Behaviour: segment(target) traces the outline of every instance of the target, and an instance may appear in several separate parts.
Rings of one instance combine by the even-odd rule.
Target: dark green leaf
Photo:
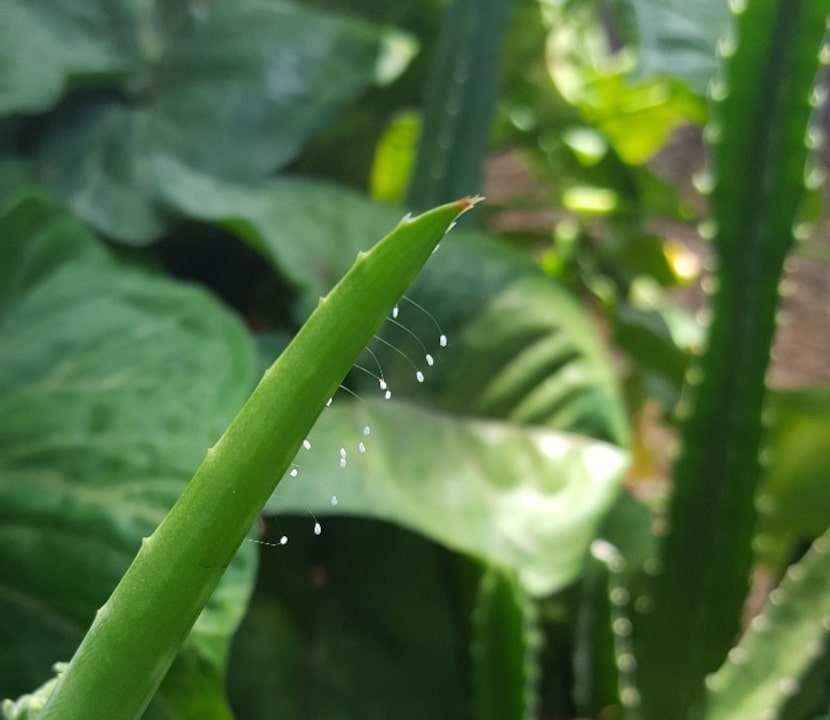
[[[491,567],[481,580],[473,617],[474,635],[472,653],[476,716],[476,720],[527,720],[537,717],[540,674],[538,655],[542,638],[538,623],[538,611],[514,577]]]
[[[464,641],[466,618],[457,616],[457,589],[444,552],[424,539],[384,524],[340,518],[324,520],[321,537],[311,534],[311,519],[293,520],[279,519],[277,525],[291,537],[286,547],[264,549],[258,589],[250,611],[234,642],[229,683],[231,698],[238,717],[247,720],[269,720],[273,718],[307,718],[317,720],[422,720],[464,720],[470,717],[465,672],[467,648]]]
[[[119,3],[117,11],[98,8],[122,36],[124,73],[116,79],[98,77],[93,90],[73,94],[52,114],[39,150],[40,180],[63,195],[77,213],[107,234],[131,243],[144,243],[162,235],[170,221],[159,205],[161,179],[155,176],[154,159],[172,158],[202,173],[240,180],[256,179],[290,162],[313,134],[321,129],[343,105],[373,80],[381,43],[381,32],[361,22],[320,15],[279,2],[242,0],[232,3],[206,3],[152,7],[140,13],[128,11],[126,2]],[[82,17],[69,16],[54,32],[78,33],[81,43],[89,31]],[[20,36],[33,45],[38,23],[32,22],[16,29]],[[71,74],[72,64],[64,57],[66,68],[58,62],[50,65],[53,73]],[[48,26],[46,18],[34,17]]]
[[[440,368],[436,381],[442,385],[443,404],[456,411],[560,429],[624,445],[627,441],[627,426],[613,376],[594,329],[587,317],[562,288],[545,278],[528,275],[517,280],[479,305],[467,305],[468,311],[472,314],[462,332],[455,335],[455,344],[447,355],[445,372]],[[481,277],[481,289],[486,288],[486,277]]]
[[[78,222],[54,203],[33,196],[17,202],[0,220],[0,538],[0,560],[5,584],[0,596],[1,694],[16,695],[47,679],[52,662],[69,659],[94,615],[134,556],[142,538],[154,529],[251,388],[254,361],[252,344],[244,328],[203,291],[119,266]],[[228,639],[244,609],[255,566],[248,548],[236,560],[193,631],[180,667],[201,688],[207,680],[193,665],[209,669],[215,686],[224,667]],[[175,673],[160,692],[160,708],[172,702],[179,710],[153,717],[193,717],[168,691],[179,697],[188,683]]]
[[[607,514],[599,533],[601,543],[612,556],[599,558],[594,555],[588,560],[581,576],[577,601],[573,661],[574,683],[574,698],[581,714],[590,717],[601,716],[603,708],[620,705],[621,670],[618,664],[621,647],[621,638],[614,630],[630,620],[631,603],[624,600],[633,596],[643,577],[643,565],[655,552],[655,538],[651,532],[652,512],[627,492],[622,492]]]

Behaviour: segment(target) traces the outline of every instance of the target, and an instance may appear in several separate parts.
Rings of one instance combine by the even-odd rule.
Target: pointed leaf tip
[[[477,195],[459,199],[455,204],[458,209],[461,213],[465,212],[476,205],[485,200],[484,196],[476,194]]]

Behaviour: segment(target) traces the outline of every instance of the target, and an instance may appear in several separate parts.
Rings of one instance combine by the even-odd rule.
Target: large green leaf
[[[379,336],[406,352],[407,358],[380,341],[372,346],[397,396],[422,397],[425,388],[442,408],[457,414],[509,420],[516,423],[538,425],[626,445],[629,431],[614,376],[591,319],[560,285],[542,275],[535,263],[524,255],[478,233],[460,233],[444,244],[407,295],[417,306],[405,299],[400,303],[397,321],[407,329],[391,323],[381,329]],[[418,384],[410,360],[421,366],[429,382]],[[434,320],[436,315],[449,342],[442,349]],[[426,367],[423,358],[427,352],[435,357],[434,367]],[[362,379],[366,388],[370,380],[364,373]],[[425,348],[409,334],[417,334]]]
[[[259,583],[249,613],[234,641],[229,672],[229,692],[236,715],[247,720],[269,720],[273,718],[307,718],[311,720],[415,720],[423,718],[463,720],[471,716],[466,674],[466,617],[459,613],[459,586],[445,552],[425,539],[385,524],[353,519],[326,519],[321,537],[311,534],[311,518],[279,519],[278,527],[292,538],[285,547],[264,549]]]
[[[265,508],[272,513],[305,513],[357,515],[387,520],[417,531],[445,545],[500,566],[515,568],[526,589],[541,596],[565,585],[577,575],[601,517],[615,496],[627,456],[614,446],[538,427],[534,428],[493,421],[466,420],[399,402],[372,401],[350,402],[337,397],[310,434],[311,450],[301,451],[295,462],[296,477],[287,478]],[[346,453],[345,467],[341,467],[341,447]]]
[[[170,221],[158,204],[159,185],[153,159],[171,157],[201,172],[245,181],[262,176],[291,161],[310,137],[327,123],[342,106],[372,81],[382,44],[380,31],[358,21],[327,17],[280,2],[242,0],[232,3],[175,4],[134,10],[132,3],[97,3],[91,16],[108,18],[109,34],[120,38],[119,75],[85,80],[97,89],[71,95],[51,116],[39,147],[40,180],[64,196],[78,214],[106,233],[128,242],[143,243],[162,235]],[[88,34],[99,32],[98,24],[87,28],[84,15],[65,13],[53,18],[51,5],[38,2],[38,8],[16,13],[12,32],[31,44],[43,27],[54,27],[53,34],[67,34],[70,48],[86,43]],[[44,69],[53,85],[56,75],[72,76],[74,53],[64,52]],[[28,72],[36,74],[41,65],[35,60]]]
[[[121,266],[65,211],[46,199],[27,197],[14,204],[0,220],[0,562],[3,580],[0,589],[0,694],[15,695],[47,679],[52,662],[69,658],[139,546],[165,514],[204,455],[236,411],[253,383],[254,352],[245,328],[202,291]],[[248,549],[237,558],[197,624],[184,653],[147,717],[188,718],[208,685],[211,695],[221,701],[221,678],[229,637],[240,618],[253,579],[254,559]],[[221,704],[200,712],[199,717],[224,717]]]

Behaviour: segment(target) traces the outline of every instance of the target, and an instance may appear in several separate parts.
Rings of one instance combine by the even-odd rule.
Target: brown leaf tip
[[[459,211],[459,213],[463,213],[483,201],[485,198],[479,194],[474,196],[470,196],[458,200],[455,204]]]

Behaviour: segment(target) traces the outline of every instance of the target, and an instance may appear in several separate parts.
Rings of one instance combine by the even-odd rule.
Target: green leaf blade
[[[213,446],[172,510],[142,546],[131,567],[102,609],[43,711],[42,718],[86,718],[96,713],[114,719],[137,717],[149,701],[191,627],[313,423],[355,359],[456,217],[477,202],[468,198],[401,222],[397,229],[359,258],[340,283],[330,292],[264,378],[220,440]],[[129,669],[111,661],[117,657],[129,658]]]

